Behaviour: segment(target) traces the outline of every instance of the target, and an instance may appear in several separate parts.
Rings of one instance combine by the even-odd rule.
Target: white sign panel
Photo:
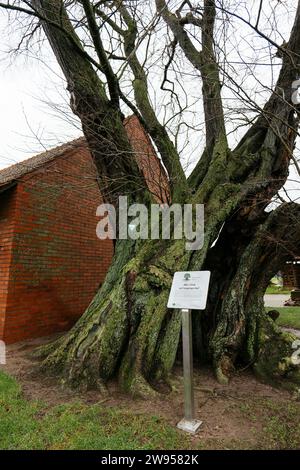
[[[210,276],[210,271],[187,271],[185,272],[176,272],[174,275],[171,289],[168,302],[168,308],[179,309],[191,309],[204,310],[206,307],[207,298]]]

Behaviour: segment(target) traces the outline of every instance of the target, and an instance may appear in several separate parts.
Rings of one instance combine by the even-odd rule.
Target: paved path
[[[267,294],[264,296],[264,300],[265,306],[272,307],[282,307],[284,306],[284,302],[290,298],[290,295],[285,294]]]

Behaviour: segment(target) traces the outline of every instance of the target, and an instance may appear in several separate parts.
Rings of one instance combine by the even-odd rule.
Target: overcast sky
[[[68,98],[65,88],[65,84],[61,76],[59,68],[51,52],[45,43],[43,47],[43,55],[47,57],[47,64],[33,58],[29,58],[8,56],[7,51],[10,46],[7,30],[7,17],[0,8],[0,31],[2,42],[0,49],[0,104],[0,168],[25,159],[43,150],[77,137],[81,134],[79,124],[70,123],[59,113],[52,109],[47,102],[57,103],[59,105],[67,105]]]

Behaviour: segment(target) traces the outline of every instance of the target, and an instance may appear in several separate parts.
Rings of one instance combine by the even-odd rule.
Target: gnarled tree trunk
[[[201,20],[197,22],[192,14],[183,18],[170,12],[166,0],[156,0],[157,10],[169,28],[186,58],[201,76],[204,98],[204,112],[206,123],[206,149],[189,179],[185,178],[177,151],[163,126],[158,121],[148,96],[147,79],[136,53],[137,27],[124,2],[117,0],[119,11],[128,29],[124,31],[101,14],[121,36],[125,55],[133,74],[133,89],[136,107],[128,103],[110,66],[95,19],[96,11],[88,0],[81,1],[99,62],[98,66],[108,83],[108,93],[95,70],[95,60],[87,55],[71,24],[62,2],[57,0],[33,0],[33,4],[41,19],[46,34],[65,75],[72,98],[72,108],[81,120],[83,129],[96,163],[105,200],[116,204],[118,195],[128,193],[133,201],[150,201],[150,197],[139,173],[123,128],[119,101],[123,100],[130,105],[157,146],[169,176],[172,202],[205,204],[205,241],[201,251],[185,251],[185,240],[154,241],[117,240],[114,258],[105,282],[87,310],[69,333],[40,351],[43,369],[62,376],[72,386],[103,386],[107,380],[117,375],[124,390],[143,395],[150,393],[168,378],[176,357],[180,337],[181,321],[179,312],[168,310],[166,306],[173,273],[177,271],[209,269],[212,273],[208,305],[206,312],[194,314],[194,340],[196,354],[213,364],[218,380],[227,382],[237,363],[252,364],[259,375],[287,386],[300,386],[300,370],[291,361],[293,337],[280,331],[264,311],[263,295],[270,279],[290,255],[300,249],[299,224],[300,206],[293,203],[285,204],[270,212],[265,211],[272,198],[286,181],[298,128],[298,111],[291,101],[292,83],[300,73],[298,52],[300,48],[300,2],[289,42],[279,50],[284,60],[276,88],[257,119],[234,150],[228,147],[223,113],[219,72],[214,50],[215,1],[205,0]],[[183,27],[189,20],[202,27],[202,51],[198,50]]]
[[[171,371],[177,352],[181,326],[180,313],[166,308],[173,271],[192,269],[212,269],[212,275],[208,306],[204,314],[194,313],[195,328],[194,343],[195,350],[204,360],[213,362],[218,381],[227,382],[237,363],[253,365],[256,372],[265,379],[289,387],[300,386],[300,369],[291,362],[293,337],[279,329],[264,311],[263,295],[270,279],[294,249],[295,231],[299,229],[294,220],[299,220],[300,210],[297,204],[286,204],[268,215],[248,241],[239,242],[241,237],[224,227],[217,243],[199,263],[185,251],[182,241],[166,243],[149,241],[129,260],[124,257],[124,242],[118,242],[115,258],[105,283],[85,313],[70,332],[38,353],[45,357],[42,368],[55,374],[61,373],[72,386],[101,386],[109,379],[118,374],[123,389],[143,396],[158,386],[161,380],[165,381]],[[219,256],[225,251],[227,256]]]

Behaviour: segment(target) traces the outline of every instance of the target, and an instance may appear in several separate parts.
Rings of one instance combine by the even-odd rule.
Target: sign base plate
[[[182,430],[190,433],[193,434],[197,433],[202,424],[202,421],[196,420],[194,419],[190,420],[183,418],[177,425],[178,428]]]

